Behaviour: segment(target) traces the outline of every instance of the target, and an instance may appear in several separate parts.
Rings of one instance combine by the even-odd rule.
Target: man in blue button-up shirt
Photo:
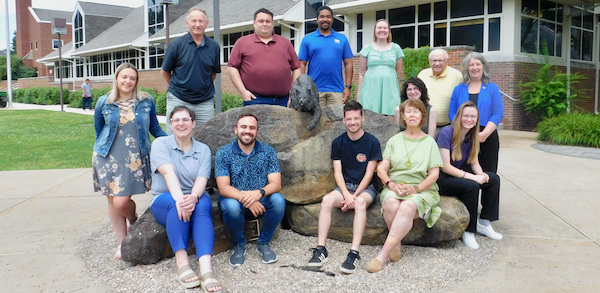
[[[257,249],[262,258],[263,263],[272,263],[277,261],[277,255],[268,247],[276,228],[283,218],[285,211],[285,200],[279,192],[281,188],[281,177],[278,159],[275,150],[267,144],[256,140],[258,132],[258,118],[251,114],[244,114],[238,120],[234,130],[238,139],[220,148],[215,155],[215,177],[220,194],[219,205],[223,213],[223,220],[232,236],[234,246],[234,252],[230,258],[230,266],[240,266],[245,262],[246,246],[246,240],[243,234],[243,230],[246,217],[256,217],[263,216],[263,225],[257,243]]]

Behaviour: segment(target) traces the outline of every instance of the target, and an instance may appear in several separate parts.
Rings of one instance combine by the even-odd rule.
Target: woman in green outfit
[[[374,42],[364,47],[360,53],[360,67],[359,80],[356,100],[362,104],[364,108],[390,117],[390,121],[393,121],[394,109],[400,102],[400,93],[398,81],[398,76],[402,69],[402,59],[405,55],[399,45],[391,42],[391,36],[389,23],[385,19],[381,19],[376,22],[374,33]]]
[[[436,182],[443,164],[438,147],[434,139],[420,129],[427,120],[427,114],[425,106],[421,100],[408,99],[401,104],[400,109],[402,125],[407,129],[389,139],[383,153],[383,160],[378,164],[377,175],[386,186],[380,194],[384,219],[388,227],[389,233],[380,253],[367,266],[367,271],[373,273],[381,271],[388,261],[397,262],[401,257],[401,241],[412,228],[414,219],[422,218],[430,229],[435,224],[441,215],[441,208],[437,206],[440,199]]]

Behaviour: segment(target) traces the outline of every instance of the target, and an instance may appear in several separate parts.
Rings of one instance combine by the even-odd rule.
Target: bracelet
[[[389,184],[395,182],[391,180],[388,180],[385,184],[386,187],[389,187]]]
[[[414,187],[417,193],[421,193],[421,191],[419,187],[417,186],[419,185],[415,185]]]
[[[467,173],[465,170],[464,173],[462,177],[460,178],[465,178],[465,177]]]

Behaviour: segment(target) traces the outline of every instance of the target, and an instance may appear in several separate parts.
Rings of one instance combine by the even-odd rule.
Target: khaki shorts
[[[343,104],[343,94],[340,92],[319,92],[319,101],[321,108],[325,107],[326,106],[334,104]]]

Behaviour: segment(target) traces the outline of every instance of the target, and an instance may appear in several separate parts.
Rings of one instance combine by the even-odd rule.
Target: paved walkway
[[[597,277],[600,273],[600,199],[598,195],[600,167],[597,160],[547,153],[533,148],[536,133],[503,130],[499,132],[501,142],[499,172],[502,182],[500,220],[494,223],[495,228],[505,236],[490,265],[472,279],[443,289],[438,292],[595,292],[600,284]],[[109,224],[105,198],[92,192],[91,169],[8,171],[0,172],[0,231],[4,232],[0,240],[0,292],[106,292],[111,290],[93,278],[77,253],[83,242],[95,240],[90,237]],[[149,195],[138,195],[133,198],[138,204],[138,212],[144,211],[149,203]]]

